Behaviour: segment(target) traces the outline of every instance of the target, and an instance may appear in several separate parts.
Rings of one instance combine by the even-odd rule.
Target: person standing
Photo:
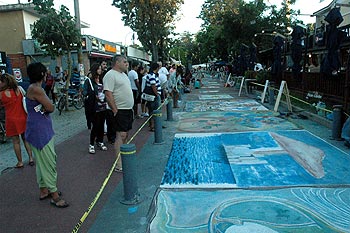
[[[142,66],[140,66],[138,70],[139,81],[140,87],[139,94],[140,92],[138,103],[142,104],[141,105],[141,117],[149,117],[149,113],[148,115],[146,107],[146,102],[145,100],[141,98],[141,93],[142,95],[145,85],[146,81],[146,77],[148,73],[148,68],[146,68]]]
[[[115,131],[113,128],[113,120],[114,118],[113,113],[107,103],[106,115],[106,119],[105,123],[106,129],[106,134],[108,142],[113,145],[115,142]],[[102,72],[101,78],[103,79],[105,75],[108,71],[110,69],[107,64],[107,62],[106,60],[102,60],[100,64],[101,64]]]
[[[139,93],[140,86],[138,78],[137,70],[139,66],[139,63],[135,62],[133,62],[131,66],[131,70],[128,73],[128,77],[130,81],[133,94],[134,102],[133,110],[134,112],[134,118],[141,118],[138,114],[138,107],[137,100]]]
[[[128,62],[126,57],[122,55],[114,55],[112,62],[112,69],[106,73],[103,79],[103,84],[107,102],[113,113],[114,118],[113,123],[114,124],[113,128],[115,131],[116,135],[115,148],[117,157],[120,151],[120,146],[127,143],[128,131],[132,129],[133,117],[134,116],[133,109],[134,102],[133,95],[130,82],[128,76],[125,74],[128,70]],[[115,171],[118,172],[122,172],[122,164],[121,159],[118,159]]]
[[[48,96],[49,98],[51,93],[51,97],[54,103],[54,105],[56,100],[55,97],[54,88],[55,82],[54,77],[52,75],[50,70],[48,68],[47,70],[47,77],[45,82],[45,86],[44,88],[47,96]]]
[[[32,166],[34,165],[34,161],[30,147],[26,139],[24,134],[26,126],[27,115],[23,107],[23,95],[18,86],[17,82],[13,76],[8,74],[2,74],[0,80],[0,104],[4,107],[5,111],[5,122],[6,136],[12,138],[12,142],[15,153],[18,161],[15,168],[22,168],[24,167],[22,159],[21,147],[20,142],[20,136],[24,144],[26,150],[29,156],[29,165]]]
[[[54,78],[54,85],[52,95],[52,99],[54,104],[55,104],[57,99],[57,94],[58,96],[63,86],[62,84],[63,80],[63,72],[62,72],[60,67],[58,66],[55,67],[55,72],[53,76]],[[48,78],[47,76],[46,80]]]
[[[96,99],[95,91],[94,87],[92,83],[92,76],[90,71],[89,73],[88,73],[83,86],[84,106],[86,121],[88,130],[91,130],[93,119],[95,111]]]
[[[147,101],[146,105],[149,111],[149,115],[152,116],[154,110],[156,110],[160,105],[161,97],[160,99],[161,92],[161,88],[160,81],[158,77],[158,72],[160,67],[158,63],[152,63],[151,65],[149,74],[147,76],[145,88],[150,88],[152,92],[152,93],[155,97],[154,101]],[[149,127],[150,131],[154,131],[154,118],[152,117],[149,122]]]
[[[95,146],[94,148],[95,141],[98,148],[106,152],[107,148],[103,143],[104,131],[104,125],[106,118],[106,105],[105,95],[103,91],[103,87],[101,75],[102,71],[101,65],[96,63],[91,66],[91,70],[92,79],[92,89],[89,93],[91,96],[91,98],[95,98],[95,105],[91,107],[93,112],[92,123],[92,128],[90,134],[90,138],[89,153],[94,155],[95,151]],[[87,84],[87,88],[88,86],[91,84]]]
[[[55,151],[53,138],[54,134],[50,113],[54,111],[55,107],[45,93],[41,86],[44,81],[45,83],[46,75],[46,68],[42,63],[38,62],[29,64],[27,68],[27,72],[31,84],[28,89],[26,97],[26,103],[28,112],[27,123],[27,127],[25,133],[26,138],[36,158],[36,171],[37,181],[40,191],[39,199],[42,200],[51,197],[50,203],[56,207],[61,208],[68,207],[68,203],[65,200],[61,199],[57,188],[57,174],[56,165],[57,155]]]

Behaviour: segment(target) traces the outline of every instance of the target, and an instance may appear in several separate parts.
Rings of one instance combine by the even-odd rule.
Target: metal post
[[[162,111],[160,110],[154,110],[153,113],[154,122],[155,130],[155,134],[154,132],[155,139],[154,144],[163,144],[164,142],[162,138]]]
[[[332,132],[332,139],[335,140],[341,140],[342,120],[342,105],[334,105],[333,108],[333,115]]]
[[[136,148],[135,144],[123,144],[120,148],[121,157],[123,166],[123,177],[124,195],[123,199],[120,200],[121,203],[127,205],[133,205],[137,204],[142,201],[141,200],[140,195],[138,192],[137,180],[136,176],[137,174],[136,157],[135,152],[136,154]]]
[[[173,112],[172,105],[172,101],[169,101],[169,97],[167,103],[166,107],[167,105],[166,111],[167,109],[167,121],[173,121]]]

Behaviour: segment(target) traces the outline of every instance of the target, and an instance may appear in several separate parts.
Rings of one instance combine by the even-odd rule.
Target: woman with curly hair
[[[26,135],[27,140],[35,156],[37,165],[36,166],[36,171],[37,181],[40,191],[39,199],[43,200],[47,198],[52,198],[50,203],[56,207],[63,208],[68,206],[68,203],[61,198],[57,188],[57,172],[56,165],[57,155],[54,146],[54,132],[50,115],[54,110],[55,108],[42,87],[42,83],[46,81],[46,67],[41,63],[39,62],[28,65],[27,72],[30,81],[30,85],[27,92],[26,102],[28,113]]]
[[[24,166],[22,158],[21,148],[20,141],[20,136],[24,144],[26,150],[29,156],[29,165],[33,167],[34,162],[31,149],[25,138],[25,135],[27,115],[23,107],[23,95],[15,79],[12,75],[8,74],[2,74],[0,80],[0,104],[4,106],[5,110],[5,122],[6,136],[12,138],[13,147],[18,161],[15,168],[23,168]]]

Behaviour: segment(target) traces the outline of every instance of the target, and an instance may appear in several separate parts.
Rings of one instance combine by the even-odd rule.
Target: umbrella
[[[257,61],[257,54],[256,56],[257,51],[257,47],[253,42],[249,48],[250,55],[249,58],[249,66],[250,70],[254,70],[255,65]]]
[[[280,75],[282,71],[282,67],[281,63],[282,59],[282,47],[284,43],[284,39],[281,36],[277,35],[274,39],[273,41],[274,45],[273,50],[273,63],[271,69],[271,73],[275,78],[275,79],[279,78]]]
[[[242,44],[240,50],[240,55],[238,59],[238,75],[244,75],[244,74],[247,69],[246,52],[246,50],[247,46]]]
[[[300,64],[300,63],[302,59],[302,38],[304,35],[304,29],[300,26],[295,26],[291,35],[292,37],[291,52],[292,52],[291,56],[293,61],[292,71],[293,75],[293,77],[297,79],[300,73],[302,67]]]
[[[326,47],[328,51],[327,54],[321,63],[321,72],[327,75],[327,76],[336,75],[341,65],[340,63],[338,51],[341,43],[345,37],[345,32],[343,32],[337,28],[343,20],[343,16],[342,18],[339,8],[333,8],[328,14],[325,18],[325,21],[329,23],[326,28]]]

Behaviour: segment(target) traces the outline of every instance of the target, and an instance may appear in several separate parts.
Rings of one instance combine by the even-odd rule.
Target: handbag
[[[24,89],[22,88],[24,87],[18,86],[19,89],[21,93],[23,98],[22,99],[22,105],[25,112],[28,113],[26,105],[26,100],[25,102],[26,96],[25,98],[26,93]]]
[[[150,95],[145,93],[142,93],[141,98],[142,99],[147,101],[148,102],[153,102],[155,100],[155,96],[154,95]]]
[[[151,102],[155,100],[156,95],[153,90],[152,87],[153,86],[147,86],[147,83],[149,83],[149,76],[147,76],[147,81],[145,87],[141,96],[141,98],[149,102]]]

